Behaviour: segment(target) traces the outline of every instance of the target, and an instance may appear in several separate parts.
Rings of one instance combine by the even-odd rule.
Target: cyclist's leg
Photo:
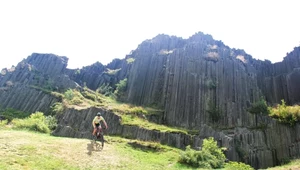
[[[92,132],[93,136],[95,136],[97,129],[97,128],[96,126],[93,130],[93,134]]]

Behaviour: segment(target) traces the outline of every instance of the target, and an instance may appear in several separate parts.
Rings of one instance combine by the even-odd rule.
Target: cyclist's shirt
[[[99,119],[98,120],[98,116],[97,116],[93,119],[93,123],[95,123],[97,125],[101,124],[100,123],[100,121],[105,121],[103,117],[101,115]]]

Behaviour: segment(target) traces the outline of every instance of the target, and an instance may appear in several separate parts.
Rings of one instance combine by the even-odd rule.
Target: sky
[[[0,69],[9,68],[13,65],[17,65],[20,61],[34,53],[49,53],[69,57],[68,68],[79,68],[90,65],[98,61],[105,65],[115,58],[122,59],[146,39],[150,39],[161,33],[186,38],[200,31],[212,35],[214,39],[222,41],[231,48],[243,49],[254,58],[263,60],[267,59],[273,62],[279,62],[285,57],[287,52],[291,52],[293,48],[300,45],[299,0],[171,0],[71,0],[1,0],[0,5]]]

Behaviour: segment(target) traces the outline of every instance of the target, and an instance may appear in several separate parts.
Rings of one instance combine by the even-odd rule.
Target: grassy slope
[[[0,169],[6,170],[17,169],[64,169],[144,169],[186,169],[188,168],[177,163],[179,150],[166,147],[163,147],[163,151],[144,151],[141,149],[134,148],[128,144],[129,140],[116,137],[107,137],[108,142],[103,149],[97,147],[95,143],[90,140],[84,139],[78,139],[55,137],[44,134],[42,134],[24,131],[6,130],[1,129],[0,132]]]

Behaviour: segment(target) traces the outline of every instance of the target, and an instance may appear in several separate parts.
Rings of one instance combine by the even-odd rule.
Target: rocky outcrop
[[[127,64],[126,60],[114,59],[113,61],[106,66],[104,66],[100,63],[98,62],[93,64],[89,66],[84,67],[81,69],[76,69],[68,70],[67,73],[71,79],[78,83],[78,84],[82,86],[86,85],[89,88],[93,90],[97,90],[101,85],[108,85],[114,88],[115,88],[115,86],[118,82],[126,77],[130,68],[130,64]]]
[[[211,36],[205,35],[200,33],[193,36],[187,40],[161,35],[152,40],[143,42],[133,54],[135,60],[128,76],[128,101],[135,104],[155,106],[165,109],[165,114],[163,117],[166,124],[191,128],[197,128],[204,124],[208,124],[216,122],[222,126],[251,126],[253,123],[253,117],[245,111],[251,103],[255,102],[261,94],[257,84],[256,75],[256,70],[247,60],[250,56],[240,50],[233,50],[226,46],[221,42],[213,40]]]
[[[56,102],[57,102],[61,101],[57,98],[49,94],[37,89],[33,88],[32,87],[20,84],[16,84],[11,87],[1,87],[0,90],[0,98],[1,108],[13,108],[22,111],[26,112],[33,113],[37,111],[40,111],[48,115],[50,111],[50,107]]]
[[[50,91],[63,91],[69,88],[75,88],[78,86],[75,82],[70,80],[68,76],[64,74],[67,64],[67,57],[61,57],[51,54],[38,54],[34,53],[26,59],[20,62],[17,66],[10,69],[2,69],[0,77],[0,104],[2,109],[8,108],[12,108],[20,110],[26,112],[30,112],[41,111],[47,114],[50,112],[50,108],[54,103],[60,101],[55,96],[51,95]]]
[[[273,64],[269,62],[261,62],[257,61],[258,64],[256,66],[258,70],[258,78],[261,82],[259,86],[262,90],[264,95],[269,103],[272,104],[281,103],[282,98],[290,105],[300,103],[300,94],[299,90],[300,84],[299,78],[300,74],[300,47],[296,47],[293,51],[287,54],[283,61]]]
[[[179,148],[184,148],[192,142],[192,136],[180,133],[176,133],[162,132],[155,130],[148,130],[137,126],[123,125],[121,124],[122,120],[120,117],[112,112],[103,110],[99,108],[90,108],[86,110],[81,110],[69,109],[64,112],[64,114],[58,116],[59,124],[58,128],[53,132],[53,135],[60,136],[68,137],[85,138],[91,139],[92,126],[92,122],[97,112],[103,113],[103,116],[108,124],[109,128],[106,132],[111,135],[117,135],[125,137],[131,139],[137,139],[147,141],[157,141],[163,144]]]
[[[110,111],[103,110],[99,108],[88,108],[90,109],[82,110],[68,109],[63,114],[58,115],[59,125],[57,129],[53,132],[54,135],[59,136],[91,139],[92,125],[91,123],[97,112],[102,112],[105,119],[109,126],[109,128],[106,132],[106,134],[122,136],[131,139],[137,139],[147,141],[154,141],[171,146],[183,149],[188,145],[190,145],[195,148],[199,148],[202,144],[203,139],[210,137],[214,137],[220,147],[227,147],[226,155],[229,160],[236,161],[241,161],[249,164],[255,168],[265,168],[277,165],[287,158],[298,157],[300,156],[300,126],[299,124],[294,127],[291,127],[280,124],[273,120],[269,119],[260,118],[258,123],[264,125],[256,128],[242,128],[238,127],[230,129],[221,129],[217,130],[207,125],[202,125],[197,135],[191,135],[180,133],[162,132],[155,130],[149,130],[135,126],[123,125],[121,124],[122,120],[119,116]],[[268,120],[268,122],[264,122],[263,120]]]

